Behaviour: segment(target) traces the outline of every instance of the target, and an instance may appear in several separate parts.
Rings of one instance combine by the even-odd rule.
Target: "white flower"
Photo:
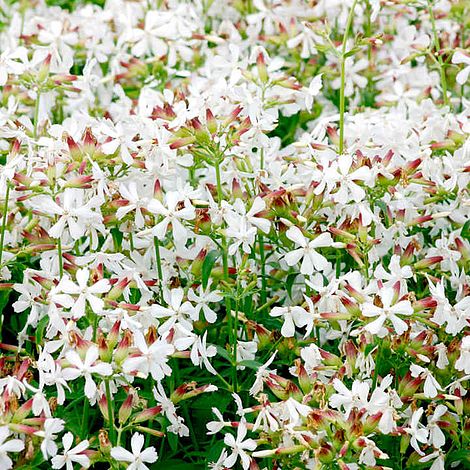
[[[0,426],[0,468],[7,470],[11,469],[13,465],[13,461],[11,459],[7,454],[9,452],[20,452],[25,448],[23,441],[19,439],[12,439],[6,442],[6,440],[10,434],[10,432],[7,426]]]
[[[464,85],[468,80],[470,73],[470,56],[466,53],[460,50],[458,50],[453,54],[452,61],[453,64],[464,64],[465,66],[457,75],[456,80],[460,85]]]
[[[217,315],[215,311],[208,306],[209,303],[218,303],[224,299],[218,290],[210,291],[210,283],[204,291],[202,284],[199,288],[197,294],[193,289],[189,289],[188,294],[188,300],[195,303],[194,309],[191,315],[194,320],[198,320],[201,312],[202,312],[203,316],[208,323],[214,323],[217,319]]]
[[[76,274],[77,285],[67,276],[64,276],[57,287],[57,291],[62,293],[55,294],[52,299],[65,307],[70,307],[73,315],[75,319],[81,318],[85,313],[86,303],[88,302],[93,312],[97,314],[102,312],[104,307],[104,301],[95,294],[104,294],[109,291],[111,286],[107,279],[102,279],[96,282],[92,286],[88,286],[90,274],[88,269],[84,268],[78,270]],[[79,297],[71,297],[76,295]]]
[[[359,457],[359,463],[364,464],[368,467],[374,467],[376,464],[376,459],[389,459],[389,456],[378,448],[374,441],[365,437],[359,439],[361,439],[364,443],[364,447]]]
[[[183,207],[179,207],[182,197],[179,192],[172,191],[167,193],[165,197],[166,207],[157,199],[152,199],[148,205],[148,210],[154,214],[162,216],[162,220],[152,229],[153,233],[158,239],[163,240],[171,223],[173,237],[176,243],[185,244],[188,236],[188,231],[181,222],[183,220],[193,220],[195,217],[195,209],[187,198],[183,198]]]
[[[440,421],[443,415],[447,412],[447,406],[440,404],[436,406],[436,407],[432,416],[428,416],[428,423],[427,427],[429,430],[429,445],[431,445],[436,449],[441,448],[445,443],[445,436],[441,428]]]
[[[67,380],[73,380],[81,376],[85,377],[85,389],[84,387],[85,396],[90,399],[94,398],[97,388],[95,382],[93,381],[92,374],[100,375],[105,377],[110,376],[113,372],[112,366],[110,364],[102,362],[96,362],[99,357],[99,353],[98,349],[94,344],[87,349],[84,362],[80,357],[77,352],[71,350],[66,353],[66,359],[73,367],[62,369],[63,377]]]
[[[122,447],[113,447],[111,450],[111,456],[119,462],[125,462],[130,464],[127,467],[128,470],[150,470],[146,463],[153,463],[158,459],[158,454],[153,446],[147,448],[142,451],[144,445],[145,439],[143,435],[139,433],[134,433],[131,439],[131,452]]]
[[[339,379],[335,378],[333,381],[333,386],[338,393],[334,394],[330,397],[330,405],[334,408],[344,408],[345,417],[347,418],[352,410],[355,408],[360,409],[367,407],[367,401],[370,388],[369,383],[356,380],[352,383],[352,388],[350,391]]]
[[[63,431],[65,422],[63,420],[55,418],[47,418],[44,423],[44,429],[41,431],[37,431],[33,434],[43,438],[41,445],[41,450],[45,460],[47,460],[51,457],[57,455],[57,446],[55,442],[57,438],[57,434]]]
[[[287,306],[285,307],[274,307],[270,313],[270,316],[275,317],[283,317],[284,321],[283,325],[281,329],[281,334],[285,337],[293,337],[295,333],[295,327],[302,328],[308,324],[311,316],[305,309],[299,306]]]
[[[141,377],[146,378],[150,372],[153,379],[158,381],[162,379],[167,375],[171,375],[172,370],[167,364],[169,357],[175,350],[174,346],[162,340],[157,340],[148,346],[143,334],[139,331],[134,331],[134,343],[138,350],[140,355],[128,357],[123,364],[123,369],[125,373],[137,372]]]
[[[420,366],[416,364],[411,364],[410,369],[411,375],[414,377],[425,377],[424,388],[424,393],[427,398],[433,398],[437,396],[438,390],[442,390],[442,388],[429,370]]]
[[[175,324],[179,323],[185,330],[192,331],[192,324],[189,320],[194,317],[194,313],[195,309],[189,301],[183,302],[184,295],[184,291],[181,287],[176,289],[166,290],[164,292],[164,299],[168,307],[164,307],[160,305],[152,305],[151,310],[152,315],[156,318],[168,318],[165,322],[161,324],[158,330],[160,334],[163,334],[171,329]]]
[[[247,433],[246,422],[242,419],[238,425],[236,438],[231,434],[226,434],[224,437],[224,443],[232,449],[232,452],[223,462],[226,467],[231,468],[234,466],[238,458],[240,459],[244,470],[249,468],[251,459],[246,451],[253,451],[257,446],[256,442],[252,439],[245,439]]]
[[[334,167],[338,173],[337,179],[338,181],[338,189],[333,196],[335,201],[340,204],[346,204],[352,200],[357,203],[361,202],[364,198],[366,194],[364,189],[355,182],[358,181],[364,181],[370,178],[371,170],[366,166],[362,166],[350,172],[353,161],[352,157],[346,153],[338,157],[337,166]]]
[[[404,429],[411,437],[410,443],[413,448],[419,455],[424,455],[420,448],[418,443],[426,444],[428,436],[428,430],[419,422],[424,412],[424,408],[420,408],[413,412],[411,419],[409,423],[409,426],[404,428]]]
[[[136,228],[141,229],[144,225],[144,218],[142,213],[142,209],[147,205],[147,199],[140,196],[138,192],[137,185],[136,181],[132,181],[127,185],[121,184],[119,189],[122,196],[127,202],[127,204],[118,208],[116,212],[116,216],[119,221],[127,214],[132,211],[135,211],[135,224]]]
[[[365,317],[379,317],[375,320],[366,324],[364,328],[372,334],[377,335],[380,337],[386,336],[387,331],[383,329],[384,323],[388,320],[391,322],[395,330],[396,334],[401,335],[408,330],[408,325],[397,315],[404,315],[408,316],[413,314],[413,309],[409,300],[404,300],[392,305],[395,294],[393,287],[384,287],[379,293],[383,306],[379,307],[370,302],[367,302],[362,305],[362,312]]]
[[[307,241],[307,240],[298,227],[294,226],[287,230],[286,235],[289,239],[295,242],[300,248],[290,252],[285,255],[284,259],[289,266],[293,266],[302,260],[300,272],[305,275],[312,275],[316,269],[316,271],[322,271],[326,269],[329,264],[326,258],[315,250],[315,248],[326,247],[331,246],[333,242],[330,233],[323,233],[312,240]]]
[[[306,109],[310,112],[312,108],[314,97],[318,95],[322,87],[322,75],[320,74],[312,79],[309,86],[305,91],[305,105]]]
[[[73,442],[73,435],[71,432],[67,432],[62,438],[63,447],[63,453],[55,456],[52,460],[52,469],[60,469],[65,465],[67,470],[73,470],[73,463],[75,462],[81,466],[79,467],[88,468],[90,465],[90,460],[83,452],[88,448],[89,444],[88,440],[81,441],[78,445],[72,448]]]
[[[455,361],[455,366],[456,370],[463,371],[466,375],[470,374],[470,336],[465,336],[462,341],[460,348],[460,355],[456,362]]]

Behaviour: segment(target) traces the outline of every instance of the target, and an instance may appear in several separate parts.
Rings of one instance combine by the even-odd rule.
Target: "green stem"
[[[59,236],[57,243],[58,254],[59,262],[59,274],[61,280],[63,276],[63,266],[62,247],[61,239]]]
[[[237,337],[236,331],[233,330],[233,324],[231,312],[231,302],[229,297],[225,295],[225,302],[228,325],[228,332],[229,340],[232,350],[236,350],[236,345]],[[229,282],[228,256],[227,241],[225,235],[222,234],[221,242],[222,252],[223,274],[225,282]],[[221,180],[220,165],[221,161],[218,157],[215,161],[216,180],[218,203],[220,208],[223,198],[222,185]],[[236,373],[236,365],[231,366],[235,368],[234,377]]]
[[[10,190],[10,184],[7,180],[6,185],[7,185],[4,204],[3,210],[2,221],[0,240],[0,266],[2,262],[2,261],[4,246],[5,235],[6,227],[8,216],[8,209]]]
[[[111,444],[115,444],[115,439],[114,416],[114,408],[113,406],[109,380],[105,380],[105,389],[108,411],[108,417],[109,433],[109,437]]]
[[[266,271],[266,267],[265,265],[266,261],[264,243],[264,236],[261,234],[258,235],[259,243],[260,256],[261,270],[261,297],[260,301],[262,306],[266,304],[267,300],[267,294]]]
[[[354,12],[357,1],[358,0],[354,0],[347,20],[346,28],[344,33],[342,45],[341,60],[341,77],[340,100],[340,132],[339,153],[343,155],[344,149],[344,124],[345,102],[345,73],[346,51],[347,42],[353,19]]]
[[[39,115],[40,93],[40,92],[38,89],[35,105],[34,114],[34,135],[33,133],[34,139],[38,139],[37,138],[38,121]]]
[[[156,258],[157,271],[158,275],[158,279],[160,295],[160,302],[162,305],[164,301],[163,296],[163,274],[161,262],[160,251],[160,242],[157,236],[154,237],[154,242]]]
[[[436,26],[435,19],[432,7],[432,3],[431,0],[428,0],[428,9],[431,21],[433,33],[435,51],[439,65],[440,73],[440,78],[443,96],[443,100],[445,105],[449,105],[449,103],[447,88],[447,81],[446,76],[445,67],[444,63],[440,54],[440,48],[441,50],[440,42]]]

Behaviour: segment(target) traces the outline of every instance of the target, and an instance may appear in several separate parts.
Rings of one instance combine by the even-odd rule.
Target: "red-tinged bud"
[[[351,367],[354,367],[356,363],[358,352],[358,350],[356,346],[352,340],[349,340],[344,343],[343,348],[344,352],[346,356],[346,360],[350,363]]]
[[[352,297],[358,302],[362,304],[363,303],[367,300],[366,299],[363,294],[356,290],[353,286],[348,283],[344,285],[350,296]]]
[[[361,315],[361,311],[359,306],[349,298],[342,296],[340,296],[340,300],[343,305],[346,309],[349,314],[348,317],[349,319],[351,315],[355,317],[356,317]]]
[[[449,139],[445,139],[445,140],[438,142],[433,142],[430,146],[432,150],[447,150],[451,151],[456,149],[456,144],[453,140]]]
[[[403,168],[407,174],[412,174],[419,166],[422,162],[422,159],[418,158],[418,159],[406,163]]]
[[[313,386],[313,382],[309,376],[301,360],[297,359],[295,362],[296,375],[297,375],[300,387],[303,393],[307,394],[311,392]]]
[[[14,157],[15,156],[18,154],[21,148],[21,143],[18,139],[14,139],[12,145],[10,152],[10,156]]]
[[[49,53],[41,65],[38,72],[38,81],[40,82],[44,82],[47,78],[49,74],[50,66],[52,55]]]
[[[465,262],[466,261],[470,259],[470,251],[468,247],[463,241],[461,238],[457,237],[456,236],[455,241],[457,251],[461,252],[462,258]]]
[[[52,80],[57,84],[69,84],[77,80],[78,77],[76,75],[66,74],[56,74],[51,77]],[[76,90],[81,91],[81,90],[77,88]]]
[[[130,416],[132,411],[133,404],[135,399],[135,395],[133,391],[131,390],[130,390],[126,398],[119,409],[118,416],[119,423],[122,425],[126,423]]]
[[[223,127],[225,127],[227,126],[236,120],[239,114],[241,113],[242,109],[240,106],[237,106],[228,116],[224,121],[223,123]]]
[[[106,421],[109,421],[108,406],[107,399],[105,394],[102,394],[99,399],[98,402],[99,408],[103,416]]]
[[[339,456],[342,457],[344,457],[346,454],[349,448],[349,441],[346,441],[341,448],[339,452]]]
[[[206,122],[207,128],[210,134],[213,135],[217,132],[217,121],[214,116],[210,109],[206,109]]]
[[[282,400],[285,400],[291,397],[301,402],[303,395],[298,387],[293,382],[289,380],[272,373],[271,372],[266,380],[266,384],[277,397]]]
[[[174,140],[169,146],[172,150],[181,148],[189,145],[195,142],[197,137],[193,136],[187,136],[189,137],[185,137]]]
[[[162,410],[162,406],[159,406],[161,405],[146,409],[140,412],[133,416],[132,420],[132,423],[140,423],[154,419],[156,416],[160,414]]]
[[[100,452],[109,457],[112,446],[112,444],[109,439],[107,431],[103,429],[101,429],[98,436]]]
[[[327,145],[314,142],[310,144],[311,148],[316,150],[323,151],[329,149],[329,146]]]
[[[131,280],[127,278],[123,278],[116,283],[107,295],[108,299],[114,300],[118,299],[122,294],[124,290],[129,284]]]
[[[402,255],[400,257],[400,262],[401,266],[409,265],[412,261],[412,257],[416,247],[414,243],[409,243]]]
[[[113,325],[107,337],[107,342],[109,351],[112,352],[114,348],[118,341],[121,323],[118,319]]]
[[[192,382],[188,384],[188,386],[183,394],[180,393],[184,391],[182,388],[177,394],[178,388],[170,397],[173,403],[177,403],[184,400],[192,398],[199,395],[203,393],[208,393],[216,391],[217,387],[213,385],[209,384],[205,385],[195,388],[196,382]]]
[[[26,188],[29,189],[32,184],[33,184],[34,180],[24,174],[20,173],[15,173],[13,177],[13,180],[22,185]]]
[[[339,136],[336,128],[335,128],[331,126],[327,126],[326,130],[329,137],[332,143],[337,146],[338,144],[339,146]]]
[[[149,428],[141,426],[137,426],[136,429],[137,430],[142,432],[147,433],[156,437],[164,437],[165,435],[163,432],[159,431]]]
[[[416,312],[420,312],[424,310],[431,309],[437,307],[437,301],[431,297],[428,297],[421,299],[414,302],[413,307],[414,311]]]
[[[260,468],[256,461],[253,459],[251,459],[250,462],[249,469],[247,470],[260,470]]]
[[[449,138],[453,141],[459,146],[463,145],[464,144],[466,139],[466,135],[461,133],[459,133],[453,130],[450,130],[448,133],[448,138]]]
[[[84,132],[82,139],[84,145],[87,152],[88,153],[92,154],[94,150],[95,150],[97,145],[97,141],[92,132],[90,127],[87,127]]]
[[[414,265],[414,269],[416,270],[420,270],[428,268],[435,264],[440,263],[444,258],[441,256],[433,256],[421,260],[415,263]]]
[[[336,355],[332,353],[322,349],[319,349],[320,354],[325,365],[330,366],[335,366],[339,367],[343,364],[342,363],[341,359]]]
[[[69,341],[71,345],[75,346],[76,350],[80,357],[81,357],[83,361],[85,357],[88,350],[93,344],[91,341],[86,340],[81,337],[80,334],[73,330],[69,332]]]
[[[88,189],[92,187],[93,186],[89,183],[93,180],[93,176],[89,175],[83,175],[85,176],[80,176],[74,177],[70,179],[65,183],[64,188],[73,188]]]
[[[354,244],[347,244],[346,249],[347,251],[353,258],[358,264],[361,268],[365,265],[364,264],[358,252],[357,251],[357,246]]]
[[[54,283],[50,280],[40,275],[33,275],[32,278],[34,280],[40,284],[43,288],[47,290],[51,290],[54,286]]]
[[[232,182],[232,192],[233,196],[235,199],[238,198],[243,199],[244,197],[243,191],[241,187],[240,182],[236,179],[234,178]]]
[[[341,320],[347,320],[351,319],[351,314],[346,312],[321,312],[320,314],[321,318],[328,320],[332,320],[336,321]]]
[[[148,329],[146,336],[147,343],[150,345],[154,343],[158,338],[157,330],[155,326],[151,325]]]
[[[29,415],[33,405],[33,399],[31,398],[19,407],[15,412],[12,418],[11,422],[14,423],[18,423],[23,422],[28,415]]]
[[[293,77],[288,77],[278,80],[275,81],[276,85],[280,86],[287,89],[297,90],[301,90],[302,89],[302,85]]]
[[[258,347],[260,351],[268,347],[272,346],[272,333],[262,325],[250,320],[247,322],[247,326],[255,331],[258,339]]]
[[[417,225],[420,225],[430,221],[433,220],[433,216],[431,215],[424,215],[426,216],[421,216],[410,221],[407,225],[409,227]]]
[[[381,412],[375,413],[377,414],[367,416],[367,417],[363,422],[363,426],[362,433],[366,435],[368,435],[376,431],[383,413]]]
[[[97,341],[100,359],[105,362],[111,362],[112,358],[112,349],[110,352],[110,350],[105,337],[102,331],[100,330],[99,329],[97,336]]]
[[[264,55],[261,51],[257,57],[256,63],[257,67],[258,75],[262,83],[267,83],[269,79],[265,60]]]
[[[20,348],[17,346],[12,345],[4,343],[0,343],[0,349],[7,351],[14,352],[18,354],[20,352]]]
[[[195,118],[194,118],[189,121],[189,125],[196,131],[204,131],[204,127],[203,126],[197,117]]]
[[[355,240],[355,235],[351,233],[341,229],[339,229],[335,227],[329,227],[328,230],[331,233],[336,236],[345,238],[351,240]]]
[[[0,291],[10,290],[13,287],[14,283],[0,283]]]
[[[410,372],[406,372],[408,373],[400,380],[398,387],[398,394],[402,400],[409,401],[413,396],[424,380],[424,379],[418,376],[417,378],[412,377]]]
[[[126,330],[123,335],[123,336],[116,349],[114,357],[115,357],[116,364],[120,364],[128,357],[130,348],[132,343],[132,333],[128,330]]]
[[[24,434],[32,435],[36,432],[39,430],[35,427],[30,426],[22,424],[14,423],[10,423],[9,422],[8,427],[13,433]]]

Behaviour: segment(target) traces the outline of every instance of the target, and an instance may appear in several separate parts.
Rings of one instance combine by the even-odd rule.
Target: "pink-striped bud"
[[[122,404],[119,410],[118,414],[118,418],[119,422],[121,425],[126,423],[130,416],[132,411],[133,404],[135,400],[135,394],[136,393],[131,390],[130,390],[126,398]]]
[[[155,417],[161,413],[162,409],[161,405],[146,409],[140,412],[133,416],[132,421],[132,423],[140,423],[154,419]]]
[[[421,260],[415,263],[414,266],[415,270],[419,270],[428,268],[435,264],[439,263],[445,259],[441,256],[433,256]]]

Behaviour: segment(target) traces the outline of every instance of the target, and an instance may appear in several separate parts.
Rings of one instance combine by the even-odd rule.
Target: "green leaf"
[[[243,366],[247,367],[251,369],[257,370],[263,365],[259,362],[254,360],[244,360],[237,363],[239,366]]]
[[[469,469],[470,467],[470,450],[464,449],[461,449],[454,451],[447,455],[446,462],[448,464],[455,462],[459,462],[459,468],[465,469]]]
[[[213,267],[215,263],[215,262],[220,255],[220,253],[216,250],[215,250],[208,252],[204,259],[202,267],[202,285],[204,289],[207,287],[208,281]]]
[[[292,298],[292,288],[298,273],[291,273],[287,276],[286,283],[286,288],[290,298]]]
[[[222,357],[226,359],[231,363],[232,361],[232,359],[229,353],[226,349],[219,345],[216,345],[217,353]]]
[[[119,229],[118,227],[114,227],[110,230],[111,232],[115,249],[118,253],[122,251],[122,246],[123,234]]]
[[[165,470],[194,470],[203,469],[205,465],[199,465],[183,461],[183,460],[172,459],[170,460],[164,460],[156,463],[152,465],[152,468],[156,470],[158,469]]]
[[[44,316],[38,323],[35,333],[36,345],[40,345],[43,338],[45,329],[48,324],[49,320],[49,316]]]
[[[469,240],[470,240],[470,220],[468,220],[464,225],[461,231],[461,236],[466,239]]]

